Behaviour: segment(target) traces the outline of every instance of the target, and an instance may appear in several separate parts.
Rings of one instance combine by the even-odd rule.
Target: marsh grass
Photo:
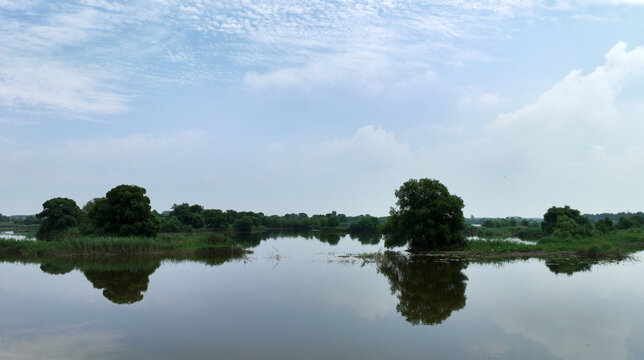
[[[212,233],[161,235],[155,238],[139,237],[71,237],[49,242],[45,241],[27,241],[0,239],[0,256],[37,257],[104,256],[131,256],[173,254],[221,254],[240,255],[248,251],[225,235]]]

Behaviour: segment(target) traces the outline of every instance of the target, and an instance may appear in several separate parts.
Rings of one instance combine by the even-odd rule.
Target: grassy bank
[[[630,229],[626,230],[618,230],[605,234],[596,233],[590,237],[570,238],[560,238],[553,236],[541,238],[533,245],[510,242],[501,240],[472,240],[467,242],[465,249],[457,251],[444,251],[443,253],[461,256],[497,257],[523,257],[528,256],[532,257],[569,256],[596,258],[624,258],[634,252],[644,250],[644,231],[640,229]]]
[[[225,235],[212,233],[204,233],[202,234],[175,234],[171,235],[165,234],[160,235],[155,238],[139,237],[77,237],[61,239],[56,241],[32,241],[0,239],[0,257],[23,257],[28,258],[51,257],[113,256],[169,255],[175,254],[226,255],[238,256],[249,252]]]

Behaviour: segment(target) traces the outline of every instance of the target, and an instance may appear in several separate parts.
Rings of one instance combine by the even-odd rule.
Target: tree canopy
[[[547,235],[553,235],[565,238],[589,236],[591,233],[592,226],[587,217],[581,215],[579,211],[567,205],[563,207],[556,207],[554,206],[548,209],[544,215],[544,219],[541,225],[543,232]]]
[[[35,216],[42,220],[37,234],[37,238],[43,240],[50,240],[56,237],[64,231],[68,229],[79,225],[83,214],[81,210],[73,199],[58,197],[48,200],[43,203],[43,211]]]
[[[155,215],[151,212],[150,199],[145,195],[146,191],[144,188],[133,185],[120,185],[107,192],[106,197],[93,200],[93,203],[86,206],[90,220],[96,233],[123,236],[155,236],[159,228],[160,222]]]
[[[401,246],[408,244],[411,249],[425,250],[458,247],[464,245],[464,238],[462,232],[464,228],[464,217],[462,211],[464,205],[462,199],[455,195],[451,195],[446,187],[437,180],[423,178],[418,180],[411,179],[403,184],[395,193],[397,199],[396,208],[390,208],[390,215],[383,229],[385,236],[385,245],[389,247],[394,246]]]

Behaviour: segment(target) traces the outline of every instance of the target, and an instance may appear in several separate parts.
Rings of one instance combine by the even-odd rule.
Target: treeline
[[[471,218],[466,222],[472,225],[465,230],[468,235],[487,236],[514,236],[524,239],[536,239],[547,237],[562,239],[584,238],[598,234],[605,234],[615,230],[625,230],[635,228],[644,228],[644,213],[621,213],[615,214],[607,213],[592,215],[586,214],[582,215],[579,211],[568,206],[560,207],[552,207],[547,210],[542,220],[529,219],[516,217],[498,218]]]
[[[151,210],[150,199],[145,195],[146,189],[133,185],[120,185],[107,192],[105,196],[91,200],[81,208],[71,199],[58,197],[46,201],[43,205],[43,211],[34,217],[40,224],[36,237],[42,240],[55,240],[67,237],[94,235],[99,236],[131,236],[154,237],[158,232],[169,233],[182,233],[198,231],[214,231],[248,233],[256,230],[271,229],[296,230],[302,231],[315,230],[340,231],[354,233],[377,233],[380,229],[382,219],[368,215],[354,216],[350,217],[334,211],[323,215],[314,215],[310,216],[305,213],[267,216],[260,212],[211,209],[204,209],[202,205],[185,203],[173,205],[172,210],[162,214]]]
[[[12,224],[21,225],[35,225],[40,224],[40,220],[34,215],[15,215],[7,216],[0,213],[0,223]]]
[[[621,212],[619,213],[585,214],[583,216],[588,218],[592,222],[596,224],[602,222],[607,223],[607,219],[618,229],[626,229],[644,227],[644,213],[642,212],[633,213],[629,212]]]
[[[519,226],[523,226],[538,227],[540,222],[538,221],[534,221],[524,218],[508,217],[506,218],[490,218],[482,220],[481,226],[491,228],[510,227]]]
[[[340,214],[335,211],[323,215],[319,214],[310,216],[305,213],[292,213],[281,216],[277,215],[266,215],[261,212],[209,209],[197,204],[181,203],[183,204],[174,204],[171,211],[160,214],[161,222],[160,231],[165,233],[203,231],[224,231],[247,232],[262,229],[305,230],[312,230],[316,229],[345,231],[356,233],[378,232],[382,219],[370,215],[348,216],[344,214]]]

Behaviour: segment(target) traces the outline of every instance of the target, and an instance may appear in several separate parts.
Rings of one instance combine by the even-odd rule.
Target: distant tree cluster
[[[172,210],[162,216],[161,232],[185,232],[215,230],[220,231],[250,232],[254,229],[262,228],[290,230],[333,229],[343,226],[358,232],[377,232],[377,225],[380,219],[367,215],[363,215],[355,217],[349,217],[344,214],[339,214],[335,211],[322,215],[309,215],[305,213],[290,213],[282,216],[274,215],[268,216],[261,212],[209,209],[204,209],[202,205],[183,203],[173,205]],[[375,222],[376,226],[368,225]]]
[[[79,232],[85,234],[127,236],[155,236],[159,228],[160,220],[151,212],[150,199],[145,195],[146,189],[133,185],[120,185],[107,192],[105,197],[95,199],[87,203],[81,210],[74,200],[60,197],[51,199],[43,203],[43,211],[35,216],[42,221],[36,237],[41,240],[55,240],[69,233],[75,229]]]
[[[369,215],[364,215],[357,221],[349,225],[349,232],[354,234],[361,233],[376,233],[379,231],[380,223],[380,219]]]
[[[7,223],[11,221],[11,218],[8,216],[6,216],[0,213],[0,222],[5,223]]]
[[[621,229],[639,228],[644,226],[644,214],[639,213],[634,215],[624,216],[620,217],[616,225],[616,228]]]
[[[523,226],[538,226],[537,222],[522,218],[510,217],[504,218],[493,218],[485,219],[482,224],[483,227],[494,228],[508,227]]]

